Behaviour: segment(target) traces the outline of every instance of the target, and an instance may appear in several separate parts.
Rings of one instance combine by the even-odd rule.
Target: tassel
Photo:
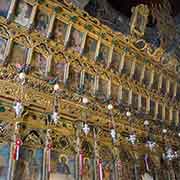
[[[13,159],[15,160],[19,160],[19,157],[20,147],[22,144],[22,140],[21,139],[17,139],[16,142],[15,148],[13,154]]]
[[[144,159],[145,163],[146,169],[148,172],[150,171],[148,163],[148,155],[146,154]]]
[[[48,171],[50,174],[51,170],[51,152],[52,144],[48,144],[47,147],[47,153],[48,167]]]
[[[99,160],[99,180],[103,180],[103,175],[102,164],[102,160]]]
[[[83,161],[84,157],[83,156],[83,152],[80,152],[79,159],[79,170],[80,176],[83,176]]]

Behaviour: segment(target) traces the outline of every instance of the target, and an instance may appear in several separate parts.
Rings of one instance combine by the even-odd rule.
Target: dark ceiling
[[[131,7],[134,6],[135,6],[141,3],[147,4],[149,5],[153,3],[154,4],[156,4],[162,2],[162,0],[108,0],[108,1],[112,6],[112,7],[120,12],[126,16],[130,17],[131,15]],[[175,16],[180,13],[180,0],[169,0],[170,4],[171,2],[172,10],[172,15]]]

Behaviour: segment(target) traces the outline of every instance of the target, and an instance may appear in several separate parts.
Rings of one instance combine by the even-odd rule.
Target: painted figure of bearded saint
[[[57,169],[56,173],[51,173],[50,176],[50,180],[73,180],[75,179],[71,176],[69,167],[68,166],[66,161],[67,161],[65,157],[61,157],[59,160],[59,164],[58,162],[56,169],[57,167]]]

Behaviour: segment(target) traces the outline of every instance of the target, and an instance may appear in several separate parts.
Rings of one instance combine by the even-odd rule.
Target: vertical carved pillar
[[[166,84],[166,94],[169,94],[170,88],[170,79],[167,79]]]
[[[146,100],[146,112],[149,113],[150,111],[150,97],[147,97]]]
[[[118,91],[118,101],[119,103],[122,99],[122,85],[120,85]]]
[[[93,132],[94,142],[94,156],[93,161],[94,171],[92,172],[94,172],[93,176],[93,180],[97,180],[97,161],[99,157],[98,149],[97,144],[97,133],[95,128],[93,128]]]
[[[151,73],[150,81],[148,86],[149,90],[152,86],[154,79],[154,70],[152,70]]]
[[[38,4],[37,4],[33,7],[32,11],[29,22],[28,27],[29,29],[33,27],[34,22],[37,11],[38,7]]]
[[[176,126],[180,125],[179,124],[179,111],[177,109],[176,114]]]
[[[154,119],[156,119],[158,114],[158,102],[156,100],[155,105],[155,110]]]
[[[64,45],[66,48],[69,40],[72,27],[72,23],[70,23],[67,28],[66,34],[65,37]]]
[[[144,64],[141,72],[140,81],[141,84],[143,81],[145,72],[145,68],[146,68]]]
[[[15,164],[13,160],[13,156],[14,144],[12,141],[10,144],[10,152],[9,161],[9,165],[7,177],[7,180],[11,180],[13,176],[14,168]],[[15,137],[14,138],[15,140]]]
[[[141,101],[141,96],[142,95],[138,94],[138,109],[140,112],[142,104]]]
[[[132,90],[133,89],[129,90],[128,101],[128,105],[131,105],[132,103]]]
[[[48,60],[47,58],[48,64],[47,65],[46,76],[47,76],[51,69],[51,66],[53,55],[49,55]]]
[[[83,71],[85,70],[81,71],[80,76],[80,88],[81,90],[84,86],[85,75],[85,71]]]
[[[16,0],[12,0],[11,3],[11,5],[10,5],[7,17],[8,20],[10,20],[14,12],[16,4]]]
[[[95,61],[96,61],[98,57],[101,43],[101,39],[100,37],[97,43],[95,54],[95,59],[94,57]]]
[[[93,92],[94,96],[99,88],[99,76],[95,76],[94,88]]]
[[[47,38],[50,38],[51,36],[54,25],[54,23],[56,18],[56,14],[54,11],[52,15],[51,16],[51,17],[48,29],[47,34]]]
[[[20,137],[20,133],[19,132],[20,128],[20,124],[17,122],[16,121],[14,128],[15,128],[14,132],[13,141],[11,144],[10,160],[10,168],[9,166],[10,170],[9,168],[10,172],[8,174],[8,180],[10,180],[14,179],[15,169],[16,161],[14,160],[13,159],[12,155],[13,157],[13,152],[15,148],[16,144],[15,146],[16,142],[16,138],[19,137]]]
[[[169,113],[169,117],[170,125],[173,119],[173,107],[170,107]]]
[[[26,64],[30,64],[32,59],[34,48],[29,48],[27,56],[27,59]]]
[[[68,63],[70,62],[66,63],[65,67],[64,78],[64,84],[66,84],[69,76],[69,71],[70,63]]]
[[[162,86],[162,82],[163,76],[161,72],[159,79],[158,86],[158,90],[161,90]]]
[[[81,56],[82,55],[84,50],[85,45],[88,32],[86,30],[83,35],[81,46],[80,51]]]
[[[14,39],[10,38],[7,43],[6,49],[5,52],[5,58],[7,61],[8,56],[9,57],[13,44],[13,40]]]
[[[162,119],[165,120],[166,120],[165,114],[166,116],[165,109],[165,105],[162,105]]]
[[[111,94],[111,80],[108,80],[107,93],[107,98],[110,98]]]
[[[76,164],[75,168],[76,166],[75,173],[76,171],[75,175],[75,179],[77,180],[80,180],[79,167],[79,162],[80,148],[81,148],[80,145],[80,136],[81,128],[80,130],[81,123],[80,122],[76,124]]]
[[[177,82],[175,82],[174,87],[173,94],[173,98],[175,98],[177,94]]]
[[[120,75],[122,71],[124,66],[125,59],[126,53],[124,51],[121,56],[121,59],[119,69],[119,70]]]
[[[114,45],[112,45],[109,51],[108,60],[107,68],[108,67],[110,67],[112,61],[112,57],[114,48]]]
[[[132,79],[134,75],[136,64],[135,60],[134,60],[131,67],[130,78]]]

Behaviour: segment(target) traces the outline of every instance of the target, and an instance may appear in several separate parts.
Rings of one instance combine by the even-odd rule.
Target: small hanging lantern
[[[51,116],[51,120],[52,120],[54,124],[58,124],[57,123],[59,119],[59,113],[56,111],[54,111]]]
[[[126,114],[127,117],[131,117],[131,112],[129,111],[127,111]]]
[[[15,144],[15,148],[13,154],[13,159],[15,160],[19,160],[19,154],[21,145],[23,144],[21,139],[19,138],[17,138]]]
[[[116,139],[116,133],[115,129],[111,129],[111,136],[114,143]]]
[[[18,102],[17,100],[13,106],[14,109],[16,114],[16,117],[19,118],[21,117],[24,110],[24,107],[21,101],[19,99]]]
[[[137,139],[135,134],[133,133],[131,134],[130,134],[128,138],[127,138],[130,143],[134,145],[135,144]]]
[[[171,146],[167,147],[166,147],[165,153],[163,153],[163,159],[171,161],[172,160],[178,158],[178,156],[177,152],[173,150]]]
[[[149,173],[150,170],[148,160],[149,156],[148,158],[148,154],[145,154],[144,160],[146,168],[146,169]]]
[[[90,130],[89,126],[87,126],[89,125],[85,123],[84,128],[83,126],[83,131],[86,135],[87,136]]]
[[[56,92],[60,89],[59,84],[55,84],[54,87],[54,91]]]
[[[22,86],[23,84],[24,86],[26,79],[26,74],[24,72],[20,72],[22,73],[19,73],[19,80]]]
[[[156,144],[156,142],[149,140],[146,142],[146,145],[151,151],[155,148]]]
[[[88,99],[85,97],[83,97],[82,101],[85,106],[88,102]]]

